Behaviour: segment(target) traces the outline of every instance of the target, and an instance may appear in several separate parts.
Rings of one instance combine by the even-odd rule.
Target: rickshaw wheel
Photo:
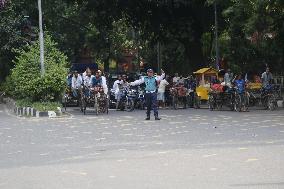
[[[235,110],[241,112],[242,110],[242,105],[243,101],[242,103],[242,98],[240,94],[236,94],[235,97],[236,98],[235,101]]]
[[[273,111],[274,110],[276,109],[276,105],[274,95],[272,95],[268,97],[267,101],[269,110]]]
[[[94,107],[96,115],[98,115],[99,111],[98,97],[96,96],[95,98]]]

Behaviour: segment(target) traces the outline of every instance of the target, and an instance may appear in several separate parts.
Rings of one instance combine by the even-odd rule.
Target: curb
[[[35,117],[37,118],[42,117],[47,117],[52,118],[61,117],[62,115],[62,113],[61,108],[58,108],[58,112],[52,111],[39,111],[31,107],[20,107],[16,106],[16,102],[13,99],[9,98],[4,98],[3,100],[6,105],[7,105],[10,110],[14,110],[13,111],[16,116]]]

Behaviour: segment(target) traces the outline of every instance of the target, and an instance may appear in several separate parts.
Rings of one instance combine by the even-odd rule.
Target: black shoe
[[[145,121],[146,120],[150,120],[150,117],[146,117]]]
[[[155,117],[155,120],[161,120],[161,118],[157,117]]]

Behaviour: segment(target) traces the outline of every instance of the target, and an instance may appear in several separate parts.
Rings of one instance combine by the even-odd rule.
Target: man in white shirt
[[[224,76],[225,87],[226,86],[231,87],[232,86],[231,82],[233,78],[233,72],[232,74],[230,69],[228,69]]]
[[[167,85],[169,85],[169,84],[166,79],[169,79],[167,78],[162,80],[161,80],[158,88],[158,92],[157,99],[162,106],[163,107],[165,107],[165,90]]]
[[[267,87],[272,83],[273,77],[272,73],[270,71],[269,67],[267,67],[265,72],[261,74],[263,75],[261,77],[262,81],[262,85],[265,89]]]
[[[175,73],[175,77],[173,77],[173,83],[174,85],[178,83],[180,78],[178,75],[178,73]]]
[[[107,95],[108,93],[108,89],[106,79],[106,77],[102,75],[102,71],[100,70],[98,70],[100,77],[101,75],[102,81],[102,86],[105,94]]]
[[[88,72],[91,72],[90,68],[88,66],[85,71],[84,73],[83,71],[82,78],[84,79],[87,75]]]
[[[82,78],[80,74],[79,75],[77,71],[74,71],[74,74],[72,78],[72,86],[71,84],[72,92],[74,97],[78,97],[78,91],[81,90],[81,86],[83,81],[82,82]]]
[[[117,100],[118,99],[119,89],[119,84],[121,84],[122,79],[121,75],[118,75],[118,77],[116,81],[114,82],[113,86],[113,90],[115,94],[115,99]]]
[[[89,97],[90,95],[90,89],[92,85],[92,79],[94,76],[92,74],[90,69],[87,69],[84,77],[84,74],[83,76],[84,92],[85,96]]]

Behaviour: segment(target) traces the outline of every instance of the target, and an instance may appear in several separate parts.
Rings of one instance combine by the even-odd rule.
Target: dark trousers
[[[190,107],[194,107],[194,102],[195,98],[194,100],[195,96],[195,94],[196,93],[192,92],[190,94],[189,92],[189,97]]]
[[[158,115],[157,104],[157,94],[156,92],[154,93],[146,93],[145,96],[147,111],[146,113],[148,117],[149,115],[150,117],[151,109],[153,109],[155,117],[159,116]]]

